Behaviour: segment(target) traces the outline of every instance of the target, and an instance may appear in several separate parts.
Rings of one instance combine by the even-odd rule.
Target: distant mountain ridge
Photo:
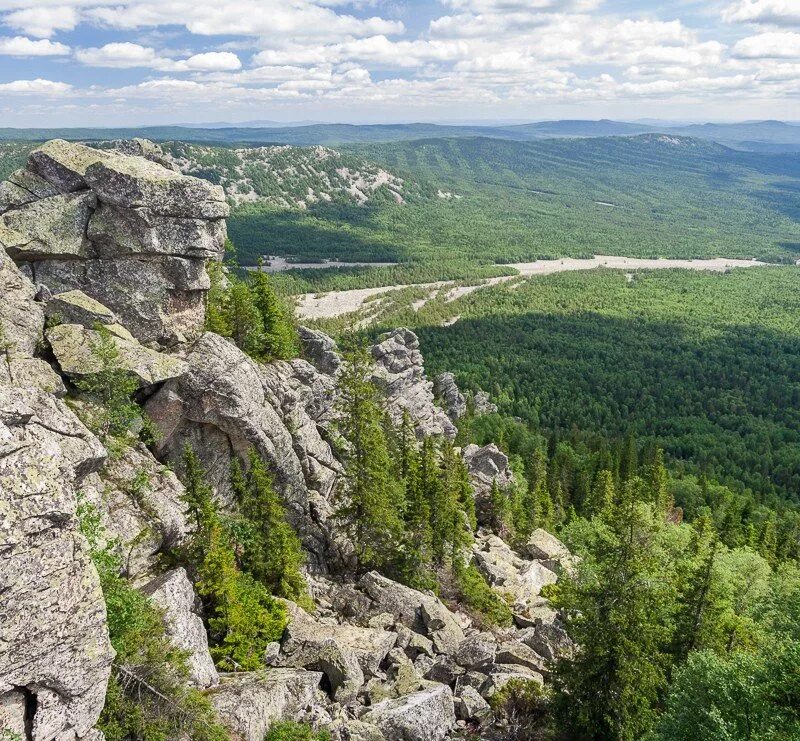
[[[143,137],[156,141],[171,141],[200,142],[208,144],[253,146],[274,144],[309,145],[335,145],[376,142],[410,141],[419,139],[485,137],[504,140],[531,141],[547,138],[586,138],[661,133],[694,137],[718,142],[737,149],[780,152],[800,151],[800,125],[778,121],[763,121],[736,123],[711,123],[670,126],[602,119],[598,120],[561,120],[509,125],[450,125],[426,123],[368,125],[313,123],[305,125],[273,126],[271,122],[249,122],[236,126],[169,126],[102,128],[0,129],[0,140],[41,141],[53,138],[94,141]]]

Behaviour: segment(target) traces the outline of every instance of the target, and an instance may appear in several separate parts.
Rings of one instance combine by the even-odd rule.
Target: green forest
[[[794,261],[800,248],[800,156],[742,153],[702,140],[654,135],[622,138],[556,139],[520,143],[486,138],[426,140],[353,146],[346,148],[419,185],[419,193],[403,204],[383,202],[365,207],[343,204],[318,206],[301,212],[254,204],[238,208],[230,221],[230,234],[244,263],[252,264],[259,254],[288,254],[311,260],[329,257],[352,260],[441,262],[458,258],[480,263],[528,261],[539,258],[604,254],[644,257],[757,257],[769,261]]]

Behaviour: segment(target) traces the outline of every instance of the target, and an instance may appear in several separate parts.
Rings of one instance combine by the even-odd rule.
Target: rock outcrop
[[[492,505],[491,498],[492,487],[496,484],[501,493],[507,491],[513,483],[513,477],[508,458],[493,442],[482,447],[472,444],[466,446],[462,452],[462,456],[469,470],[470,480],[475,494],[476,512],[479,525],[489,525]]]
[[[222,189],[200,179],[183,176],[153,161],[54,139],[31,153],[26,168],[12,174],[0,189],[0,244],[17,264],[23,266],[34,282],[46,285],[54,294],[78,289],[108,307],[141,342],[170,344],[202,328],[204,317],[203,295],[209,286],[205,260],[222,258],[228,207]]]
[[[441,435],[453,439],[457,430],[444,411],[434,404],[433,383],[425,377],[423,357],[419,349],[419,340],[413,332],[405,328],[400,328],[382,336],[379,342],[370,349],[376,365],[372,380],[384,394],[389,412],[394,422],[400,424],[406,411],[420,434],[429,435]]]
[[[449,372],[444,372],[435,377],[433,389],[436,397],[440,399],[448,416],[453,423],[462,418],[467,412],[467,402],[466,398],[457,385],[453,374]]]
[[[88,474],[101,468],[106,451],[60,400],[38,389],[0,386],[0,560],[0,704],[23,716],[30,729],[28,737],[35,741],[83,738],[91,731],[102,709],[113,655],[105,620],[105,606],[96,571],[90,560],[86,542],[78,531],[76,514],[76,489]]]

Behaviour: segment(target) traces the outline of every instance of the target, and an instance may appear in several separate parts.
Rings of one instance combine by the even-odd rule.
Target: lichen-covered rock
[[[35,301],[36,290],[31,281],[20,272],[4,250],[0,246],[0,322],[0,348],[20,356],[32,357],[41,341],[44,322],[43,307]]]
[[[497,650],[497,640],[489,633],[477,633],[464,639],[458,646],[454,654],[454,658],[458,664],[467,668],[472,669],[494,663]]]
[[[492,712],[489,705],[480,694],[478,690],[468,685],[464,685],[457,693],[455,700],[456,715],[463,720],[483,720],[490,716]]]
[[[117,323],[115,315],[104,305],[79,290],[71,290],[54,295],[47,302],[45,308],[45,316],[54,324],[78,324],[92,329],[96,324],[111,325]]]
[[[119,556],[127,577],[137,584],[152,579],[155,574],[159,555],[183,543],[190,529],[186,518],[183,487],[173,472],[162,466],[142,443],[125,448],[118,457],[108,460],[100,472],[91,474],[83,482],[82,489],[88,501],[96,507],[101,516],[103,526],[116,541]]]
[[[476,392],[473,398],[473,411],[476,416],[493,414],[498,412],[498,408],[490,399],[489,394],[481,390]]]
[[[462,452],[462,457],[469,471],[470,479],[475,495],[476,507],[476,514],[480,525],[490,525],[492,511],[491,492],[494,483],[503,492],[513,484],[513,477],[508,458],[493,442],[482,447],[472,444],[465,446]]]
[[[107,257],[146,254],[206,258],[214,258],[222,252],[226,235],[225,221],[220,219],[209,222],[199,218],[181,218],[159,215],[146,208],[129,209],[101,203],[89,220],[87,233],[99,256]]]
[[[500,538],[492,534],[480,533],[473,546],[473,554],[476,565],[486,578],[490,585],[510,595],[513,599],[517,610],[523,610],[537,599],[542,588],[546,585],[557,582],[557,575],[539,562],[523,559],[517,554]]]
[[[89,188],[94,191],[103,203],[130,209],[150,208],[153,213],[165,216],[206,219],[219,219],[228,216],[229,210],[222,187],[197,178],[182,175],[150,160],[117,154],[107,154],[105,157],[89,165],[85,170],[84,179]]]
[[[163,612],[166,634],[175,647],[186,652],[190,679],[195,686],[202,688],[213,686],[219,683],[219,677],[209,652],[207,636],[202,620],[194,611],[195,595],[194,589],[183,568],[178,568],[166,572],[149,583],[142,590]]]
[[[306,671],[301,669],[269,669],[264,672],[256,672],[222,675],[218,686],[209,691],[208,696],[220,720],[230,731],[234,738],[244,741],[262,741],[270,726],[277,721],[288,720],[302,722],[314,717],[319,718],[324,712],[325,697],[319,688],[323,676],[321,672]]]
[[[539,561],[549,569],[557,573],[565,572],[570,573],[575,569],[575,558],[561,541],[541,528],[537,528],[533,531],[524,547],[524,551],[531,559]]]
[[[73,379],[79,379],[102,370],[102,361],[96,354],[102,338],[97,330],[90,329],[78,324],[61,324],[46,330],[46,336],[62,372]],[[145,347],[131,337],[119,336],[119,333],[110,332],[109,336],[118,350],[118,360],[120,368],[129,372],[136,378],[142,387],[162,383],[183,373],[185,365],[180,359]]]
[[[452,691],[447,685],[437,685],[410,694],[398,699],[387,699],[372,707],[360,720],[378,726],[386,738],[398,741],[439,741],[446,737],[455,724],[455,715]]]
[[[455,422],[466,414],[467,410],[467,404],[466,397],[462,394],[457,385],[453,374],[449,372],[444,372],[435,377],[433,389],[436,397],[440,399],[451,421]]]
[[[33,388],[0,387],[0,540],[2,551],[0,580],[0,698],[11,692],[27,692],[36,698],[30,738],[34,741],[81,738],[93,728],[103,706],[113,653],[108,639],[104,601],[95,569],[90,560],[87,543],[79,533],[76,518],[76,487],[85,476],[100,467],[106,451],[61,401]]]
[[[388,411],[394,422],[399,424],[402,420],[404,412],[408,413],[419,434],[432,435],[442,435],[449,438],[455,437],[456,429],[443,410],[434,404],[433,385],[425,376],[423,357],[419,349],[419,341],[415,333],[406,328],[400,328],[381,336],[379,343],[370,348],[375,362],[375,370],[371,379],[385,395]]]
[[[496,659],[497,664],[517,666],[523,666],[543,674],[549,673],[549,669],[548,662],[527,645],[521,641],[515,640],[510,640],[500,645],[497,650]]]
[[[251,447],[268,463],[287,505],[287,515],[299,533],[316,567],[323,570],[329,565],[345,561],[352,549],[332,522],[334,487],[341,468],[323,434],[322,426],[328,413],[334,380],[320,374],[307,362],[300,360],[260,366],[229,341],[212,333],[205,333],[192,345],[186,359],[186,372],[167,383],[147,402],[146,411],[162,433],[155,447],[158,457],[179,463],[186,443],[190,444],[201,458],[221,498],[227,498],[230,460],[235,455],[245,462]]]
[[[341,365],[341,359],[336,342],[330,337],[321,331],[299,326],[298,331],[304,354],[315,367],[322,372],[332,376],[338,375]]]
[[[223,257],[227,208],[221,188],[196,178],[185,177],[150,160],[92,148],[54,139],[31,153],[26,168],[13,174],[0,188],[0,242],[18,264],[25,265],[30,277],[55,293],[80,290],[109,308],[141,342],[173,345],[202,330],[205,312],[204,295],[210,285],[204,263]]]
[[[360,579],[359,586],[372,598],[376,612],[390,612],[398,622],[415,631],[430,637],[436,650],[440,653],[452,653],[464,639],[463,629],[455,617],[439,599],[432,595],[423,593],[393,581],[373,571],[366,574]]]
[[[84,259],[91,256],[92,245],[85,235],[90,216],[97,203],[94,195],[88,192],[80,192],[54,196],[30,202],[0,216],[0,244],[13,260],[20,261],[32,261],[52,259]]]

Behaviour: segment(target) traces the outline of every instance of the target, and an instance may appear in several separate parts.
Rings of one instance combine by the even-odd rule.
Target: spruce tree
[[[343,493],[344,502],[338,511],[352,537],[361,566],[365,568],[380,568],[393,562],[402,539],[403,486],[392,475],[392,466],[387,442],[382,423],[382,412],[377,391],[370,379],[372,366],[366,349],[359,348],[347,354],[343,371],[339,379],[340,397],[340,414],[339,431],[345,442],[342,453],[345,460],[345,485]]]
[[[610,514],[614,505],[615,497],[614,481],[612,472],[606,469],[597,472],[594,484],[590,492],[590,496],[585,503],[583,513],[588,519],[596,516],[603,517]]]
[[[649,474],[649,484],[651,495],[651,499],[656,507],[656,511],[664,513],[671,507],[671,503],[668,490],[668,477],[664,461],[664,452],[662,448],[657,448],[654,454],[653,461],[650,467]]]
[[[306,585],[301,573],[301,567],[304,559],[301,545],[297,534],[287,520],[285,510],[279,494],[274,489],[271,477],[263,461],[255,450],[251,448],[248,459],[249,466],[246,476],[242,475],[238,461],[231,466],[231,484],[241,515],[248,525],[249,537],[243,545],[243,552],[240,561],[243,569],[264,585],[272,594],[296,601],[303,598],[306,592]]]
[[[267,273],[263,271],[260,264],[259,269],[252,274],[250,287],[254,304],[260,315],[263,328],[263,339],[264,345],[262,349],[265,359],[290,360],[299,354],[299,339],[290,312],[275,291],[272,282]]]
[[[251,291],[246,282],[231,276],[228,303],[228,313],[231,330],[231,336],[238,347],[249,355],[258,358],[262,356],[264,345],[264,328],[261,315],[255,304]]]

